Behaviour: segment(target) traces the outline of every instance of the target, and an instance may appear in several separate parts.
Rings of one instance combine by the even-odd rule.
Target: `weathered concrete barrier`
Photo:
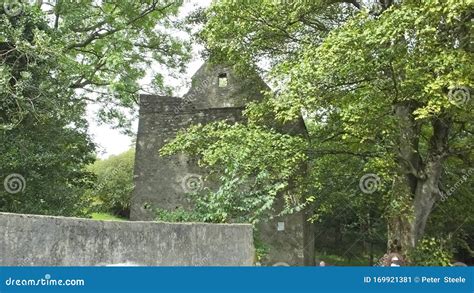
[[[160,222],[99,221],[86,219],[16,214],[0,213],[0,266],[77,266],[127,264],[165,266],[249,266],[253,264],[254,251],[251,225],[241,224],[168,223]]]

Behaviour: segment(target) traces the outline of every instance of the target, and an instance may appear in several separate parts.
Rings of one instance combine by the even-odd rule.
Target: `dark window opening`
[[[218,86],[221,87],[227,87],[228,83],[227,75],[226,73],[222,73],[218,75]]]

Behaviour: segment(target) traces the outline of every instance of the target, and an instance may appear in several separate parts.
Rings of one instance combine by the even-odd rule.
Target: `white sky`
[[[89,132],[97,146],[97,155],[101,158],[106,158],[112,155],[116,155],[128,150],[135,145],[132,144],[132,137],[122,134],[119,130],[113,129],[110,126],[97,123],[96,115],[97,107],[91,104],[88,109]],[[189,83],[191,77],[204,62],[200,57],[199,52],[202,48],[196,45],[193,48],[193,60],[189,63],[186,74],[185,74],[178,80],[169,76],[164,78],[167,85],[180,88],[176,95],[183,95],[189,88],[185,85]],[[180,13],[180,17],[184,17],[197,7],[206,7],[210,5],[211,0],[206,0],[202,1],[196,0],[184,1],[184,4]],[[153,76],[153,73],[158,71],[163,72],[163,71],[158,64],[149,69],[149,74],[143,81],[144,84],[148,84]],[[133,123],[133,131],[136,133],[138,125],[138,121],[134,120]],[[186,37],[186,34],[182,32],[182,37]]]

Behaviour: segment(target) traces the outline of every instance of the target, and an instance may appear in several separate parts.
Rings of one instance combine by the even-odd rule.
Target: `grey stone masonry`
[[[226,120],[232,122],[244,122],[242,112],[249,101],[258,101],[263,99],[263,92],[270,89],[255,72],[249,72],[244,76],[236,74],[231,67],[206,62],[193,76],[191,90],[181,98],[165,96],[147,95],[140,95],[139,125],[137,137],[134,182],[135,186],[131,207],[131,220],[153,220],[156,216],[154,211],[158,208],[172,211],[178,208],[193,209],[187,195],[191,178],[195,184],[207,184],[211,189],[216,183],[200,181],[205,173],[192,158],[182,155],[161,158],[159,151],[167,142],[175,137],[178,131],[199,123],[204,124],[215,121]],[[310,227],[306,220],[308,216],[304,212],[297,214],[268,221],[259,227],[259,234],[263,241],[269,248],[268,256],[263,263],[269,265],[280,262],[284,262],[290,265],[310,265],[313,259],[312,252],[314,247],[313,238]],[[303,120],[294,129],[299,133],[306,132]],[[279,199],[276,207],[277,211],[282,205],[283,199]]]

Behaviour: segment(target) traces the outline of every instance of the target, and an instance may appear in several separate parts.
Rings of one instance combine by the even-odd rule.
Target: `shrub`
[[[408,257],[412,265],[421,266],[450,266],[452,257],[452,253],[450,248],[446,241],[442,239],[438,238],[430,237],[432,238],[425,238],[418,242],[417,246],[409,252]]]

